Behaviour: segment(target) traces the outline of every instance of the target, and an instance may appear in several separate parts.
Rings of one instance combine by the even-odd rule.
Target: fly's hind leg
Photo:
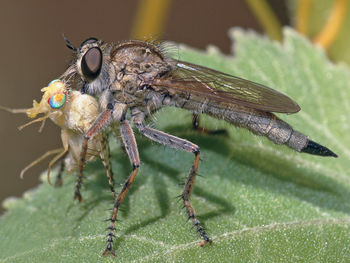
[[[197,172],[200,159],[200,151],[199,147],[195,144],[189,141],[168,134],[145,126],[141,123],[136,123],[138,130],[144,135],[152,140],[165,145],[173,148],[178,149],[192,153],[195,155],[195,159],[193,163],[186,181],[183,192],[181,196],[188,215],[188,218],[191,219],[193,224],[196,228],[198,232],[202,239],[200,245],[202,246],[211,241],[207,235],[204,229],[197,218],[195,211],[189,199],[191,195]]]
[[[200,133],[205,134],[215,135],[220,134],[227,134],[227,131],[224,129],[214,130],[210,130],[200,126],[200,118],[199,114],[193,113],[192,118],[192,128]]]
[[[117,198],[115,199],[114,204],[112,215],[110,219],[111,222],[109,227],[108,240],[107,246],[103,254],[104,255],[110,254],[115,255],[112,247],[114,235],[115,229],[116,231],[115,225],[119,208],[132,184],[138,172],[140,162],[138,150],[135,138],[132,129],[126,120],[121,121],[120,131],[123,143],[133,168],[129,176],[125,182]]]

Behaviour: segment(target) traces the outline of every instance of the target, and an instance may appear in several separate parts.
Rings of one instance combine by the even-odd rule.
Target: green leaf
[[[230,136],[212,136],[199,134],[190,129],[191,113],[182,110],[171,108],[160,111],[156,117],[155,126],[159,129],[192,141],[201,147],[202,160],[192,199],[196,211],[214,242],[204,247],[199,247],[199,237],[186,220],[186,216],[175,196],[181,193],[184,180],[193,160],[193,155],[158,145],[141,136],[137,136],[142,164],[138,175],[122,207],[117,228],[115,246],[116,258],[101,256],[106,244],[106,228],[109,223],[102,220],[109,218],[113,204],[111,195],[102,165],[98,162],[89,164],[86,169],[86,178],[82,192],[84,200],[81,205],[73,201],[74,175],[65,175],[63,188],[54,189],[45,182],[20,200],[8,200],[5,205],[9,211],[0,219],[0,262],[165,262],[350,262],[350,177],[349,172],[350,150],[350,117],[349,90],[350,76],[348,68],[331,64],[323,52],[288,28],[284,31],[284,43],[280,44],[254,34],[236,29],[230,32],[236,57],[224,56],[213,46],[204,52],[181,46],[180,59],[196,63],[265,84],[288,95],[298,102],[303,110],[296,115],[278,115],[315,141],[333,149],[340,158],[325,158],[297,153],[284,146],[275,145],[266,139],[253,135],[247,131],[207,117],[201,122],[206,128],[226,128]],[[112,141],[114,171],[117,185],[125,180],[131,170],[128,159],[120,148]]]

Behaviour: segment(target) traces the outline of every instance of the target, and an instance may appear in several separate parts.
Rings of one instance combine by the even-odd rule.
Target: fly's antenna
[[[78,48],[74,47],[74,45],[68,40],[64,34],[63,32],[62,35],[66,43],[66,46],[70,49],[76,52],[78,51]]]

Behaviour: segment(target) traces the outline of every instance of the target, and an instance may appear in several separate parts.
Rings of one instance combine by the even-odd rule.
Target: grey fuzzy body
[[[241,97],[239,92],[231,101],[230,97],[220,96],[220,91],[214,86],[226,79],[232,81],[231,76],[205,68],[179,61],[172,60],[163,54],[159,47],[150,43],[138,41],[128,41],[118,44],[98,44],[102,51],[103,57],[103,62],[99,76],[94,80],[86,84],[86,90],[88,94],[97,95],[100,99],[100,106],[102,110],[112,106],[118,108],[118,112],[111,115],[116,122],[130,110],[133,122],[142,123],[152,114],[159,109],[166,106],[182,108],[189,110],[196,114],[206,114],[218,119],[224,120],[236,126],[247,129],[257,135],[266,137],[276,144],[283,144],[299,152],[307,148],[309,141],[308,137],[295,130],[288,124],[272,113],[274,108],[291,114],[301,109],[296,103],[284,95],[265,87],[258,92],[253,88],[261,89],[261,85],[245,80],[237,78],[233,79],[232,85],[238,85],[242,91],[247,90],[246,97]],[[187,70],[191,70],[195,75],[198,68],[200,80],[195,77],[186,82],[186,76],[181,75]],[[255,102],[255,96],[259,96],[263,99],[272,98],[263,102]],[[88,44],[82,48],[82,53],[94,46]],[[78,72],[82,75],[80,66],[81,56],[77,61]],[[210,82],[206,82],[205,73],[211,76]],[[308,153],[317,154],[316,151],[308,149]],[[251,92],[254,96],[249,98]],[[230,85],[223,83],[225,87]],[[230,96],[229,90],[226,94]]]

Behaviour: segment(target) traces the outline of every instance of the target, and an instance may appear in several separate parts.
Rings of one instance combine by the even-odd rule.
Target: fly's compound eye
[[[66,93],[60,93],[62,92],[58,93],[57,93],[49,98],[48,101],[49,104],[52,109],[57,109],[61,108],[64,104],[66,100]]]
[[[81,63],[81,69],[83,74],[86,79],[90,82],[97,78],[100,73],[102,66],[102,52],[99,47],[95,47],[91,48],[86,52],[82,58]]]
[[[81,49],[84,45],[88,44],[92,44],[98,42],[98,39],[93,37],[91,37],[87,39],[81,43],[80,47]]]

